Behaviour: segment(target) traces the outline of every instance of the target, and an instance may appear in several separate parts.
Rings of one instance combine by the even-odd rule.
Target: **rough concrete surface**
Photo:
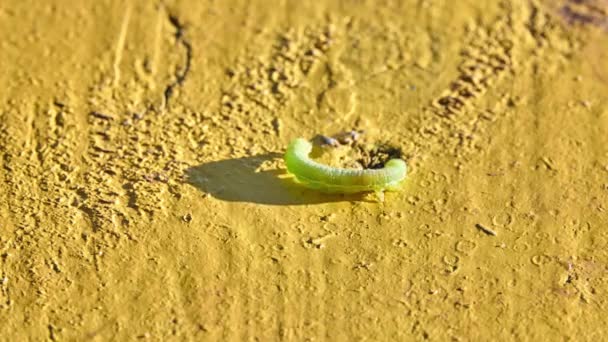
[[[303,341],[307,340],[358,341],[421,340],[596,341],[608,339],[608,103],[608,3],[604,0],[549,0],[457,1],[438,0],[266,1],[135,1],[3,0],[0,7],[0,340],[8,341],[160,340],[165,341]],[[291,138],[333,134],[361,129],[368,144],[385,144],[399,150],[410,169],[403,191],[386,193],[384,203],[362,196],[325,195],[301,188],[286,175],[281,155]],[[325,150],[326,159],[340,165],[362,164],[351,147]]]

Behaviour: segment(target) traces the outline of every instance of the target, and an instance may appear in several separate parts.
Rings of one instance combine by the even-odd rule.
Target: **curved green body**
[[[309,188],[325,192],[334,193],[352,193],[391,190],[398,190],[400,182],[405,178],[407,171],[406,163],[400,159],[392,159],[388,161],[383,169],[369,169],[363,170],[336,168],[321,164],[310,159],[309,154],[312,149],[312,145],[309,141],[299,138],[294,140],[290,143],[284,156],[288,172],[294,175],[298,182]]]

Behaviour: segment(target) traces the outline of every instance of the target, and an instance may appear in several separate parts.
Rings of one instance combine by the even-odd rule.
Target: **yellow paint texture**
[[[599,341],[608,339],[608,158],[608,2],[600,0],[475,0],[247,1],[134,1],[2,0],[0,8],[0,341],[129,341],[133,340],[174,341],[357,341],[422,340]],[[286,177],[281,155],[291,139],[353,130],[364,130],[365,140],[400,148],[410,170],[402,192],[386,194],[383,204],[354,196],[325,195],[302,189]],[[340,163],[347,166],[355,161],[347,149],[335,149]]]

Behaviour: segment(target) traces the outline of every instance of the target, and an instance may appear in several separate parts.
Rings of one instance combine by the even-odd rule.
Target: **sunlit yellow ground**
[[[608,273],[608,3],[599,0],[407,1],[39,1],[3,0],[0,9],[0,339],[8,341],[161,340],[357,341],[420,340],[600,341],[607,339]],[[324,195],[301,189],[286,177],[281,155],[290,139],[338,132],[361,128],[369,141],[386,142],[402,149],[411,171],[401,193],[387,193],[384,201]]]

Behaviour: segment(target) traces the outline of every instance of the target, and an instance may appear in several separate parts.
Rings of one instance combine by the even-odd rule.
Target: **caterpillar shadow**
[[[291,177],[286,177],[287,173],[283,170],[260,171],[259,168],[264,162],[282,158],[277,152],[249,157],[237,158],[211,162],[188,168],[185,173],[187,182],[202,191],[218,199],[233,202],[245,202],[269,205],[299,205],[346,201],[366,201],[365,195],[356,195],[326,194],[306,189],[295,183]]]

